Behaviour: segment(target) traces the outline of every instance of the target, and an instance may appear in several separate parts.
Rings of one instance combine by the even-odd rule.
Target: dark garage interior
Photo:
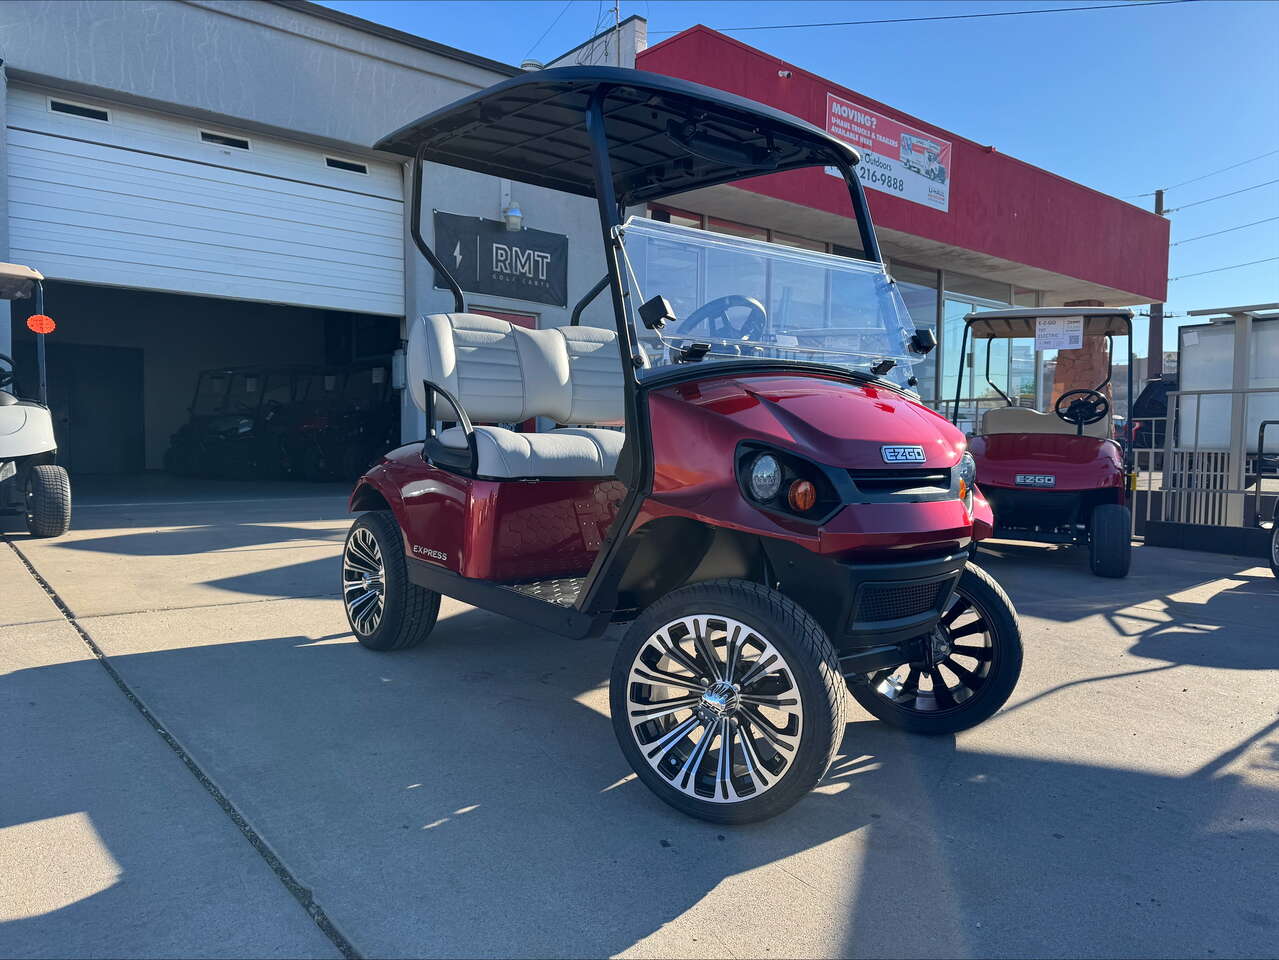
[[[362,470],[365,452],[399,441],[399,393],[391,387],[391,355],[399,346],[400,318],[50,281],[46,282],[45,311],[58,325],[46,339],[49,405],[53,411],[61,461],[74,476],[141,473],[175,467],[171,441],[182,430],[181,442],[200,432],[200,456],[178,456],[182,474],[231,479],[344,479],[342,473]],[[19,386],[26,395],[36,396],[35,337],[24,323],[33,310],[30,300],[13,303],[13,339]],[[198,413],[223,415],[192,419],[199,384]],[[246,458],[240,451],[257,436],[253,455]],[[326,460],[310,451],[330,450]]]

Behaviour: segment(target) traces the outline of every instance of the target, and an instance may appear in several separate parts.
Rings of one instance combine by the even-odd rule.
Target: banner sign
[[[1082,316],[1076,317],[1036,317],[1035,332],[1035,351],[1046,350],[1081,349],[1083,344],[1083,328],[1084,320]]]
[[[464,291],[567,307],[567,278],[568,236],[532,229],[508,230],[503,222],[434,211],[434,251]],[[438,273],[434,282],[437,288],[448,289]]]
[[[856,171],[864,187],[886,193],[948,213],[952,155],[951,143],[902,123],[833,94],[827,93],[826,131],[855,147],[862,157]],[[835,168],[828,168],[828,172],[839,175]]]

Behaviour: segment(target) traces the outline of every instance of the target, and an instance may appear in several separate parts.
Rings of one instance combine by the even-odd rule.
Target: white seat
[[[624,440],[624,433],[604,429],[562,428],[543,433],[520,433],[500,427],[482,425],[474,427],[478,462],[476,472],[482,476],[500,478],[535,477],[575,478],[613,476]],[[441,431],[439,438],[446,446],[464,450],[467,445],[465,432],[458,426]]]
[[[420,318],[411,326],[406,354],[407,385],[418,407],[426,410],[425,380],[452,393],[476,425],[476,475],[501,479],[535,477],[612,477],[625,437],[620,431],[591,428],[623,423],[622,371],[615,332],[594,327],[563,327],[532,331],[494,318],[468,314],[440,314]],[[540,416],[575,425],[542,433],[520,433],[498,426],[482,425],[483,421],[517,422]],[[440,432],[439,442],[453,449],[467,449],[466,432],[458,426]],[[453,419],[445,402],[435,404],[438,419]]]
[[[1042,413],[1030,408],[1014,407],[993,408],[983,415],[980,435],[1011,434],[1026,434],[1077,435],[1076,425],[1063,421],[1053,413]],[[1109,435],[1108,417],[1084,427],[1083,435],[1099,439],[1107,439]]]

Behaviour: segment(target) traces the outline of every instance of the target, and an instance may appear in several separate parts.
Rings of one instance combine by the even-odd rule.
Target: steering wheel
[[[0,354],[0,361],[8,366],[8,370],[0,368],[0,389],[6,388],[13,384],[15,380],[15,371],[16,365],[10,356],[4,354]]]
[[[679,336],[687,336],[699,325],[706,324],[706,335],[717,340],[750,340],[764,334],[767,315],[764,306],[755,298],[735,294],[731,294],[714,299],[703,305],[684,318],[678,329]],[[737,308],[746,309],[746,314],[738,324],[729,316],[729,311]]]
[[[1076,426],[1081,434],[1084,426],[1099,422],[1106,416],[1110,409],[1110,405],[1104,394],[1096,390],[1088,389],[1077,389],[1062,394],[1055,403],[1054,412],[1062,420]]]

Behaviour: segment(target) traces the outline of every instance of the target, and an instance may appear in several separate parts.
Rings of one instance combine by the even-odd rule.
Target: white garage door
[[[7,121],[10,232],[10,259],[39,268],[47,277],[100,284],[393,315],[404,313],[402,167],[180,118],[33,89],[10,86]]]

